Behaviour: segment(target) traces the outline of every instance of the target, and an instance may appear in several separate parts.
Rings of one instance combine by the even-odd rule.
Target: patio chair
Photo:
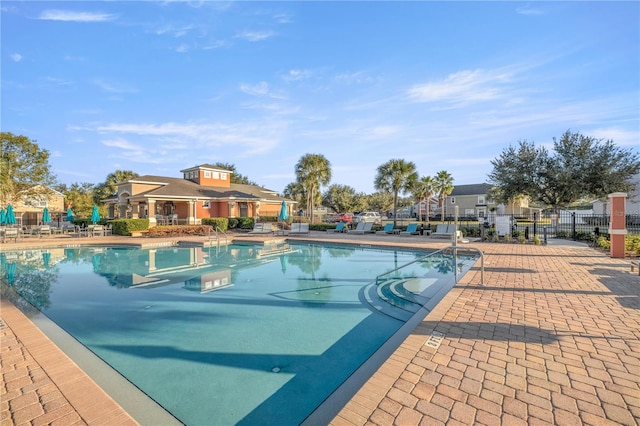
[[[353,232],[359,234],[371,233],[375,231],[372,230],[373,224],[373,222],[364,222],[364,226],[360,229],[356,228]],[[361,223],[357,224],[360,225],[360,224]]]
[[[344,221],[343,223],[342,221],[337,224],[336,228],[332,229],[327,229],[327,232],[346,232],[345,225],[346,225]]]
[[[271,223],[255,223],[252,231],[249,231],[249,234],[268,234],[273,232]]]
[[[366,222],[359,222],[354,230],[349,231],[345,231],[345,232],[349,232],[362,233],[363,229],[364,230]]]
[[[295,227],[293,226],[296,224],[292,224],[292,229],[289,231],[289,235],[296,234],[309,234],[309,224],[307,223],[298,223],[297,225],[299,226]]]
[[[386,223],[382,231],[377,231],[376,234],[393,234],[394,232],[394,230],[393,223]]]
[[[8,227],[7,226],[4,230],[3,237],[3,242],[6,242],[7,239],[14,239],[15,242],[18,242],[20,239],[20,233],[18,228]]]
[[[417,228],[418,224],[416,223],[412,223],[408,225],[406,230],[399,233],[401,234],[398,235],[404,236],[419,235],[419,232]]]
[[[52,234],[52,230],[50,225],[43,225],[39,227],[38,232],[39,236],[42,237],[46,235],[51,236]]]
[[[104,230],[104,226],[102,225],[94,225],[91,231],[91,236],[95,237],[98,236],[103,236],[105,235]]]

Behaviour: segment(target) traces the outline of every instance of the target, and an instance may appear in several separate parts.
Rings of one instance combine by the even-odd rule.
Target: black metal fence
[[[600,236],[608,237],[610,215],[595,215],[591,213],[582,213],[571,211],[562,211],[558,214],[548,214],[542,215],[538,214],[524,215],[495,215],[489,217],[487,221],[482,221],[459,220],[460,228],[466,228],[470,234],[475,234],[474,228],[493,229],[494,223],[498,221],[498,217],[508,218],[513,235],[526,235],[526,239],[531,239],[535,236],[551,238],[564,238],[576,240],[586,240],[591,241]],[[640,214],[626,215],[626,226],[628,234],[640,234]]]

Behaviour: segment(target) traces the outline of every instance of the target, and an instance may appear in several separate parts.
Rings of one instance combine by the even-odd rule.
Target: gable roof
[[[158,188],[154,188],[142,193],[135,194],[133,198],[141,197],[148,198],[181,198],[190,199],[194,198],[215,200],[216,199],[234,199],[258,201],[260,200],[269,201],[292,201],[288,199],[280,196],[275,191],[255,185],[239,184],[231,183],[229,188],[201,185],[187,179],[146,175],[127,181],[132,183],[141,182],[157,184]]]
[[[493,186],[487,183],[482,183],[480,184],[475,184],[463,185],[455,186],[452,192],[449,196],[456,196],[479,195],[486,195]]]

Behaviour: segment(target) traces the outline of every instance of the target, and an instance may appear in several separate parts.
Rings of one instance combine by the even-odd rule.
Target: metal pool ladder
[[[482,286],[486,286],[484,279],[484,253],[480,249],[473,247],[467,247],[461,248],[454,244],[421,257],[377,276],[375,281],[376,287],[380,282],[381,280],[384,281],[383,277],[390,274],[402,269],[410,265],[415,263],[420,262],[430,257],[443,252],[446,250],[452,249],[454,258],[457,257],[457,251],[474,251],[480,254],[481,264],[481,281],[478,285]],[[456,275],[456,283],[457,281],[457,273]],[[453,270],[457,270],[457,268]]]

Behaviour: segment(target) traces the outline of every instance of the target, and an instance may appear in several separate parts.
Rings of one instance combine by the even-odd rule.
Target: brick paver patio
[[[485,286],[480,286],[479,267],[471,271],[413,331],[378,370],[337,414],[331,425],[436,425],[517,424],[598,425],[640,425],[640,276],[631,273],[629,260],[613,259],[585,246],[563,245],[534,246],[530,245],[471,243],[485,252]],[[0,325],[2,382],[0,393],[1,424],[135,424],[134,420],[123,411],[8,301],[3,299]],[[368,243],[411,246],[441,246],[445,243],[418,237],[328,235],[312,233],[310,238],[338,241],[357,239]],[[438,347],[425,344],[434,331],[443,334]],[[42,244],[57,244],[52,239]]]

